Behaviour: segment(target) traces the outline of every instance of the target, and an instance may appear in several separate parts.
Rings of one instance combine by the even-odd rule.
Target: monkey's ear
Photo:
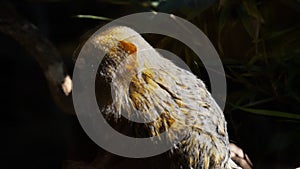
[[[129,42],[125,41],[119,41],[119,42],[122,47],[128,54],[132,54],[136,52],[137,50],[136,46],[133,44]]]

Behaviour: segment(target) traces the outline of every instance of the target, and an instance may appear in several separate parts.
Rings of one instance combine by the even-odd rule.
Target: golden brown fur
[[[226,123],[222,112],[206,88],[203,82],[191,73],[178,67],[170,61],[164,58],[158,53],[137,33],[131,29],[126,27],[113,27],[94,37],[94,45],[101,50],[107,53],[100,66],[99,77],[100,81],[96,85],[105,86],[109,88],[105,96],[109,96],[109,99],[103,97],[99,99],[99,105],[103,113],[110,117],[117,119],[121,118],[121,111],[125,111],[129,117],[134,115],[138,111],[144,119],[156,119],[154,122],[146,123],[141,127],[136,127],[133,134],[140,136],[144,134],[147,136],[159,136],[161,132],[168,131],[168,138],[171,140],[177,139],[179,133],[184,130],[186,134],[182,140],[170,150],[171,168],[194,169],[209,169],[214,168],[227,169],[238,168],[230,159],[229,144]],[[118,120],[116,120],[114,125],[118,126]],[[127,125],[128,128],[136,125]]]

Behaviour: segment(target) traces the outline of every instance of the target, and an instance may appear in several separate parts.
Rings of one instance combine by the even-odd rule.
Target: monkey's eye
[[[119,42],[121,46],[128,54],[132,54],[136,52],[137,50],[136,46],[133,44],[129,42],[125,41],[119,41]]]

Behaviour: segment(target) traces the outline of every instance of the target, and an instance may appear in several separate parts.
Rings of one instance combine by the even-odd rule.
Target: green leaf
[[[297,34],[292,32],[294,31],[298,31],[300,27],[300,25],[295,25],[297,26],[287,28],[287,29],[282,30],[271,33],[270,35],[265,37],[266,40],[272,40],[276,38],[282,38],[282,36],[286,36],[286,34],[290,33],[295,34]]]
[[[246,9],[242,6],[238,10],[238,15],[245,29],[254,41],[257,42],[258,40],[259,31],[260,25],[259,21],[255,18],[254,18],[247,13]]]
[[[295,114],[291,113],[284,112],[278,111],[269,110],[261,109],[246,108],[237,106],[233,106],[236,107],[238,109],[239,109],[246,112],[255,114],[260,115],[275,117],[284,118],[299,120],[300,120],[300,115]]]
[[[100,16],[88,15],[77,15],[73,17],[80,18],[94,19],[99,20],[109,21],[113,20],[113,19],[105,17]]]
[[[265,22],[264,21],[264,20],[260,12],[257,8],[256,1],[254,0],[249,0],[245,1],[242,1],[243,6],[246,11],[248,15],[256,19],[261,23]]]
[[[264,20],[260,12],[257,7],[256,2],[255,0],[249,0],[247,1],[242,1],[239,8],[237,9],[239,17],[241,21],[249,35],[253,38],[254,42],[258,43],[257,42],[259,37],[261,23],[264,23]]]
[[[247,104],[242,107],[247,107],[254,106],[262,104],[275,100],[275,97],[271,97],[271,98],[264,99],[255,101]]]
[[[227,22],[228,21],[232,11],[233,11],[234,5],[234,3],[229,0],[221,0],[219,3],[219,8],[220,12],[218,20],[218,29],[217,36],[218,40],[217,42],[218,48],[221,54],[223,54],[222,42],[221,41],[222,37],[221,36],[225,26]]]

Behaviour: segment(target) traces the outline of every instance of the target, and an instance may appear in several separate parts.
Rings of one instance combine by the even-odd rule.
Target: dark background
[[[233,1],[227,0],[213,1],[205,0],[195,1],[191,0],[183,1],[176,0],[154,1],[91,0],[87,1],[72,0],[22,0],[20,1],[10,1],[20,15],[33,24],[51,41],[61,54],[70,74],[72,74],[74,59],[73,52],[86,36],[86,32],[109,22],[105,20],[79,18],[75,15],[91,15],[105,17],[113,19],[132,13],[147,11],[155,11],[171,13],[186,19],[199,27],[209,38],[217,50],[223,62],[227,77],[228,95],[225,113],[228,122],[231,141],[240,146],[250,156],[255,168],[294,168],[300,166],[300,63],[300,1],[280,0],[269,1],[265,0]],[[95,155],[97,147],[85,134],[78,123],[76,116],[67,114],[61,111],[52,99],[47,83],[42,71],[34,58],[20,45],[9,36],[2,32],[0,36],[0,48],[2,80],[1,85],[1,143],[0,150],[2,163],[0,168],[24,168],[51,169],[62,168],[66,160],[91,161]],[[185,45],[167,37],[155,35],[145,35],[146,39],[155,47],[162,48],[173,52],[179,56],[189,65],[193,72],[209,85],[206,72],[201,63],[196,57]]]

